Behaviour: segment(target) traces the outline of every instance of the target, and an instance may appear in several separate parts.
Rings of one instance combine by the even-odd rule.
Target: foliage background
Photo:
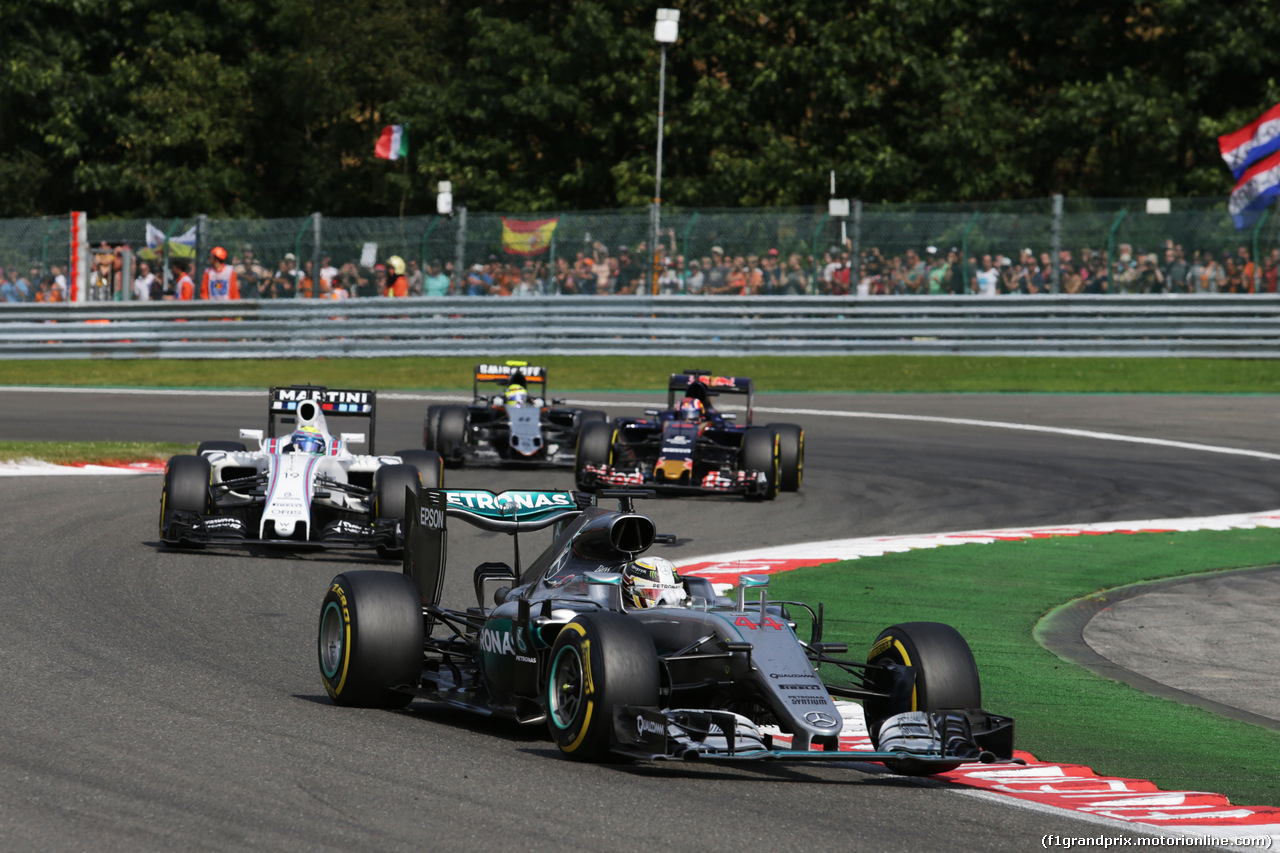
[[[647,204],[653,187],[658,65],[653,5],[614,0],[509,0],[469,3],[452,0],[194,0],[179,7],[161,0],[0,0],[0,17],[8,26],[0,102],[0,217],[25,217],[85,209],[93,216],[298,216],[317,210],[340,217],[432,212],[437,180],[453,180],[456,201],[476,210],[598,209]],[[1092,197],[1225,195],[1233,184],[1217,153],[1216,137],[1249,121],[1280,98],[1273,49],[1280,37],[1280,1],[1225,4],[1208,0],[1065,0],[1043,5],[1010,0],[750,0],[736,3],[665,0],[681,10],[680,40],[669,52],[663,201],[698,206],[823,204],[834,168],[840,194],[872,202],[997,200],[1062,194]],[[410,158],[394,164],[371,156],[378,131],[387,123],[409,124]]]

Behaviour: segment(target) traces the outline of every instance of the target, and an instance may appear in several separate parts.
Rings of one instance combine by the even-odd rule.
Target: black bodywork
[[[481,364],[476,366],[473,381],[473,402],[465,406],[431,406],[424,421],[424,448],[439,452],[448,465],[487,464],[537,466],[572,466],[577,438],[583,424],[591,420],[605,420],[604,413],[564,406],[561,400],[549,400],[547,396],[547,372],[545,367],[510,361],[506,364]],[[502,393],[512,385],[525,387],[530,398],[527,405],[517,407],[506,404]]]

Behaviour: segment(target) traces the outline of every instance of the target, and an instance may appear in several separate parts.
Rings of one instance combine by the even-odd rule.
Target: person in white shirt
[[[157,277],[153,274],[147,261],[141,261],[138,268],[138,274],[133,281],[133,298],[138,301],[147,301],[151,300],[152,289]]]

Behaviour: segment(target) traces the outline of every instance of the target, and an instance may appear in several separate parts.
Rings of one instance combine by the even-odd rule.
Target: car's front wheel
[[[863,703],[867,726],[873,743],[878,745],[880,726],[888,717],[904,712],[981,708],[981,688],[976,663],[969,645],[953,626],[934,622],[910,622],[897,624],[883,630],[877,637],[868,656],[868,665],[892,664],[913,667],[915,675],[914,687],[909,694],[881,699],[867,699]],[[886,763],[894,771],[908,775],[922,775],[943,772],[954,767],[921,765],[908,759]]]
[[[777,433],[767,428],[753,428],[747,431],[743,438],[740,461],[740,467],[745,470],[763,471],[765,476],[764,490],[753,495],[757,499],[772,500],[778,495],[780,476],[779,442]]]
[[[585,424],[579,433],[575,456],[575,484],[579,490],[590,490],[592,480],[587,476],[586,465],[611,465],[614,434],[613,426],[606,421],[592,421]]]
[[[166,466],[162,491],[159,524],[160,539],[164,541],[166,532],[175,512],[190,512],[203,515],[209,514],[211,507],[210,485],[212,481],[210,462],[202,456],[179,455],[171,458]]]
[[[547,683],[547,718],[551,736],[567,757],[583,761],[600,761],[609,757],[612,743],[613,710],[617,705],[656,706],[659,700],[659,666],[654,644],[648,632],[637,620],[619,613],[599,612],[578,616],[561,630],[552,648]]]

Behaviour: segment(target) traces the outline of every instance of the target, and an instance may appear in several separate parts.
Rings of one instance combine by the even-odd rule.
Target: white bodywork
[[[363,441],[363,434],[343,434],[338,438],[333,437],[318,406],[299,406],[295,427],[312,426],[318,430],[325,442],[323,453],[313,454],[294,450],[289,437],[263,438],[261,430],[241,430],[241,438],[258,439],[259,449],[242,451],[210,451],[205,454],[211,465],[213,484],[244,477],[249,469],[267,476],[264,505],[258,532],[259,539],[314,538],[318,532],[310,528],[313,502],[364,514],[370,513],[369,501],[337,489],[326,488],[320,478],[339,483],[349,483],[350,474],[361,472],[371,474],[384,465],[401,463],[399,456],[354,455],[348,448],[348,442]],[[262,495],[230,491],[229,497],[250,500],[262,499]]]

